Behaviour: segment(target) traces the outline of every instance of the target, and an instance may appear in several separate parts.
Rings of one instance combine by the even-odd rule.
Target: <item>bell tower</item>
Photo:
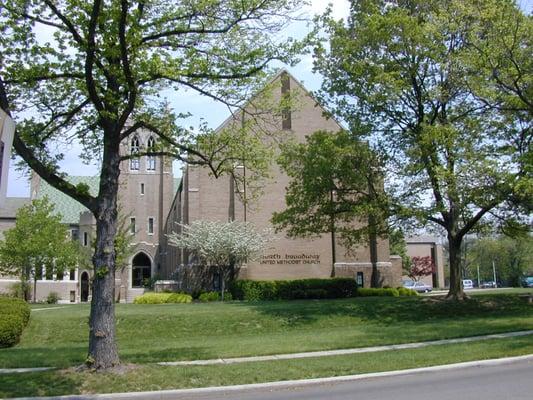
[[[136,246],[131,259],[139,260],[138,254],[143,253],[143,265],[138,265],[132,261],[129,266],[128,281],[129,288],[141,287],[144,280],[160,275],[162,260],[160,241],[163,236],[164,222],[169,212],[174,193],[174,184],[172,168],[172,158],[161,155],[144,155],[134,156],[138,154],[145,154],[158,148],[158,137],[149,131],[139,130],[125,139],[121,145],[121,154],[132,156],[128,159],[121,162],[121,167],[119,194],[119,218],[129,227],[129,231],[133,238],[133,242]]]

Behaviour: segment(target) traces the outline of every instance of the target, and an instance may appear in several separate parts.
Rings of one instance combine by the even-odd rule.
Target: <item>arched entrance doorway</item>
[[[146,281],[151,278],[151,261],[149,257],[144,253],[140,252],[133,258],[132,263],[132,288],[139,288],[144,287]]]
[[[86,302],[88,301],[89,293],[89,276],[88,272],[84,271],[85,272],[82,272],[80,280],[81,280],[80,295],[80,301],[82,302]]]

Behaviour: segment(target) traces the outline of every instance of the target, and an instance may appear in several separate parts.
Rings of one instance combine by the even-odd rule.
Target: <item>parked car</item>
[[[480,287],[481,288],[496,288],[496,282],[492,281],[484,281],[486,282],[481,282]]]
[[[529,276],[524,278],[522,283],[524,287],[532,288],[533,286],[533,276]]]
[[[403,287],[414,290],[420,293],[427,293],[432,291],[432,286],[430,286],[422,282],[406,281],[403,282]]]
[[[472,289],[474,288],[473,281],[468,279],[464,279],[463,281],[462,279],[463,289]]]

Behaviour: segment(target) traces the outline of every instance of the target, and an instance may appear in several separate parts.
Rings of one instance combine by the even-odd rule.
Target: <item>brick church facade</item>
[[[182,290],[190,290],[194,283],[190,281],[194,258],[183,250],[168,245],[166,235],[179,229],[179,224],[187,224],[199,219],[224,221],[237,220],[249,222],[259,229],[270,227],[272,213],[283,209],[285,205],[284,193],[290,179],[273,163],[270,179],[263,184],[262,196],[243,202],[246,188],[236,186],[228,175],[216,179],[210,175],[206,167],[188,165],[183,167],[181,178],[175,180],[172,170],[172,160],[162,156],[145,156],[121,162],[119,198],[119,212],[129,228],[136,247],[125,268],[116,271],[116,301],[129,302],[144,292],[146,283],[158,279],[169,281],[173,287]],[[332,266],[332,242],[329,235],[311,239],[290,239],[280,232],[271,245],[257,261],[250,262],[241,269],[239,278],[259,280],[313,278],[330,278],[333,267],[335,276],[354,277],[362,286],[369,286],[372,267],[368,246],[363,244],[350,253],[336,244],[336,264]],[[279,103],[283,95],[289,90],[293,98],[297,98],[297,105],[280,113],[273,113],[261,128],[267,132],[278,131],[300,142],[318,129],[335,132],[342,128],[338,123],[323,116],[323,110],[299,82],[283,70],[271,82],[273,89],[272,102]],[[95,226],[94,218],[83,206],[54,189],[35,175],[32,180],[30,198],[48,197],[56,206],[56,210],[63,215],[63,222],[68,225],[74,240],[79,240],[82,245],[90,246]],[[37,300],[42,300],[49,291],[56,291],[63,301],[80,302],[89,300],[91,271],[74,268],[72,273],[63,275],[62,279],[39,282]],[[399,257],[390,256],[388,240],[379,238],[377,249],[378,267],[383,285],[399,286],[401,282],[401,262]],[[154,146],[156,138],[147,132],[139,131],[122,144],[122,153],[127,154]],[[3,230],[13,224],[16,205],[0,206],[0,225],[4,220]],[[98,177],[70,177],[74,183],[86,182],[94,195],[98,187]],[[243,116],[237,113],[223,123],[219,131],[243,122]],[[6,291],[7,279],[0,279],[0,291]],[[246,164],[237,166],[237,173],[246,173]],[[204,280],[203,285],[206,289],[217,283]]]

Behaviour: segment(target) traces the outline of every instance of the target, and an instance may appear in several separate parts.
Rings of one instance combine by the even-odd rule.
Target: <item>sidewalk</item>
[[[486,335],[478,336],[432,341],[401,344],[358,348],[335,350],[294,353],[274,355],[219,359],[186,361],[164,362],[156,363],[160,365],[175,366],[200,365],[230,364],[265,361],[310,358],[319,357],[343,355],[362,353],[379,352],[391,350],[413,349],[431,346],[440,345],[461,343],[494,339],[508,338],[513,337],[525,336],[533,334],[533,330]]]
[[[459,338],[431,341],[369,347],[333,350],[293,353],[273,355],[218,359],[185,361],[165,362],[158,362],[157,365],[170,366],[180,366],[230,364],[265,361],[283,360],[333,356],[363,353],[379,352],[391,350],[413,349],[439,345],[462,343],[487,340],[525,336],[533,334],[533,330],[523,331]],[[40,367],[38,368],[10,368],[0,369],[0,374],[24,373],[31,372],[36,372],[57,369],[53,367]]]

